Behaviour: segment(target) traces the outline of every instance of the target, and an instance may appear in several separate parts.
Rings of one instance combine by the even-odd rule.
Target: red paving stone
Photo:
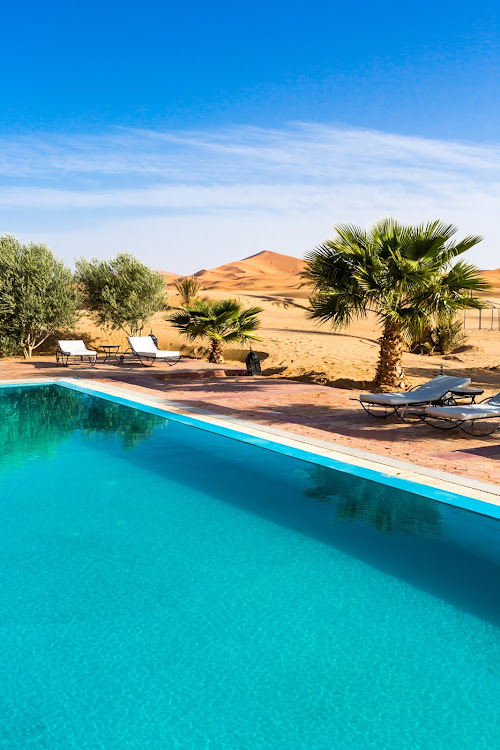
[[[202,408],[218,414],[233,416],[307,436],[397,459],[408,461],[418,465],[496,484],[500,482],[500,433],[486,438],[471,438],[458,431],[439,432],[423,424],[409,426],[392,417],[386,421],[370,419],[352,399],[358,392],[292,381],[260,377],[205,377],[219,368],[198,360],[183,360],[183,377],[161,379],[174,373],[166,364],[145,369],[138,364],[83,366],[62,368],[45,356],[31,360],[3,360],[0,364],[0,380],[43,377],[82,377],[109,383],[122,384],[151,395],[160,395],[181,405]]]

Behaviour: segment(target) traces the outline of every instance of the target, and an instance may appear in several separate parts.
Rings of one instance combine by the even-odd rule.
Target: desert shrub
[[[198,294],[202,288],[200,282],[194,277],[184,277],[175,283],[175,287],[181,298],[182,306],[189,306],[196,301]]]
[[[450,353],[466,342],[466,335],[463,330],[463,325],[461,321],[455,320],[448,318],[439,322],[433,333],[436,344],[436,350],[441,354],[446,354]]]
[[[416,354],[449,354],[463,344],[466,339],[462,322],[453,318],[453,316],[445,315],[439,318],[433,326],[427,325],[415,327],[409,331],[409,351]]]

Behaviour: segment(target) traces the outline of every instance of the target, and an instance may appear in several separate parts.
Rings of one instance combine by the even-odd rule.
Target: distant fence
[[[484,300],[486,307],[483,309],[465,309],[463,315],[463,323],[464,329],[479,329],[500,331],[500,303],[489,300]]]

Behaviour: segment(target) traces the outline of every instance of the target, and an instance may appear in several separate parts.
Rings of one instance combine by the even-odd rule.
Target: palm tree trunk
[[[208,360],[209,362],[214,363],[220,364],[224,363],[224,360],[222,352],[223,351],[222,346],[222,342],[216,339],[211,339],[211,343],[210,352]]]
[[[387,386],[393,388],[405,388],[404,372],[402,368],[403,342],[403,338],[400,326],[390,322],[386,322],[384,326],[382,335],[379,341],[380,347],[379,358],[376,371],[375,382],[378,386]]]

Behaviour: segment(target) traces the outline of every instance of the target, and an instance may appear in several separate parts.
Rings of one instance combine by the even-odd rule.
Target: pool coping
[[[425,467],[404,461],[298,434],[231,416],[221,415],[201,408],[187,406],[159,396],[149,396],[123,386],[74,377],[1,380],[0,387],[55,384],[117,402],[209,431],[310,462],[358,476],[493,518],[500,519],[500,486]]]

